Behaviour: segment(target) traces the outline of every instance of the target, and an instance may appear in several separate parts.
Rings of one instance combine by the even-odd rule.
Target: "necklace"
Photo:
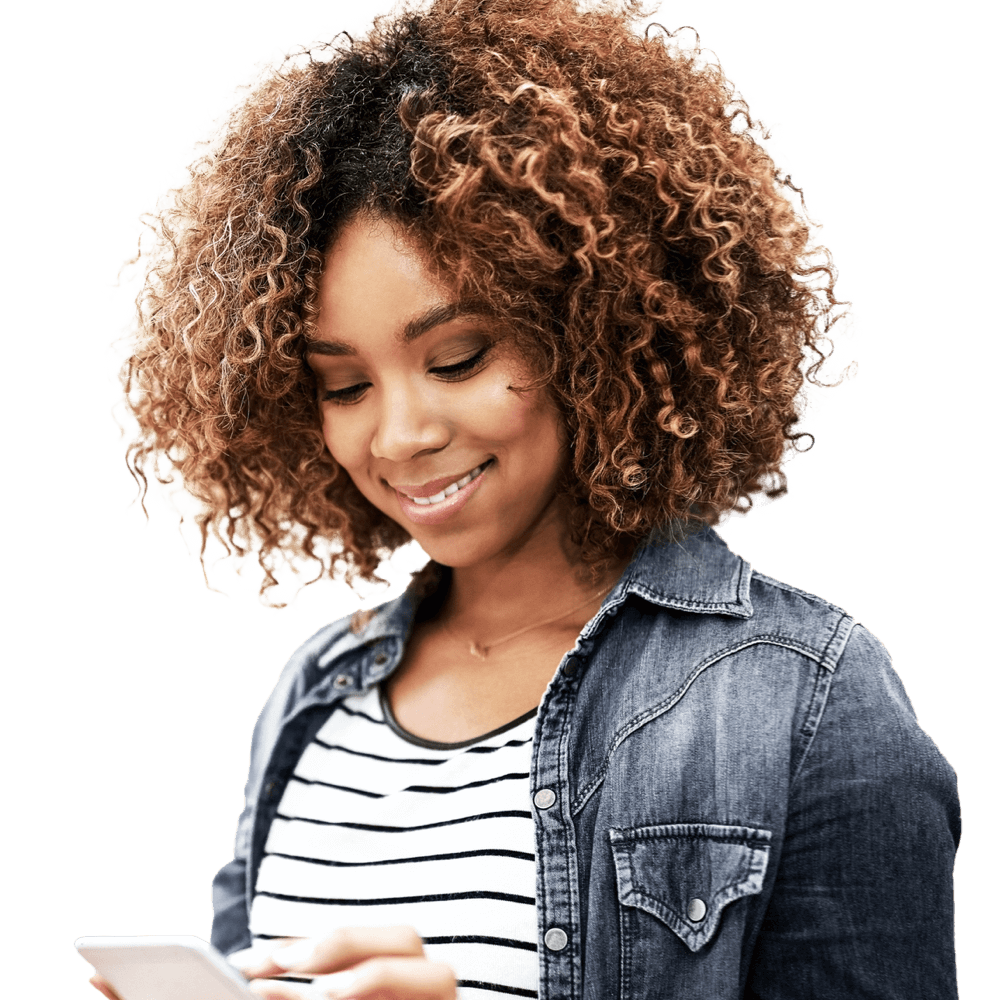
[[[589,604],[595,600],[603,597],[614,587],[613,583],[603,590],[591,595],[579,604],[553,617],[531,624],[499,638],[488,644],[479,643],[474,640],[468,640],[468,651],[470,655],[480,660],[486,660],[490,651],[497,646],[507,642],[528,632],[557,622]],[[456,639],[464,643],[465,641],[446,624],[442,623],[444,629]]]

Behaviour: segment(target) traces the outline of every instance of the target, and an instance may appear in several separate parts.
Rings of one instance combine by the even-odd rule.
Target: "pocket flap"
[[[761,892],[769,854],[770,831],[743,827],[702,824],[674,824],[609,830],[617,877],[619,901],[623,905],[644,910],[669,926],[694,953],[709,941],[718,926],[723,908],[734,899]]]

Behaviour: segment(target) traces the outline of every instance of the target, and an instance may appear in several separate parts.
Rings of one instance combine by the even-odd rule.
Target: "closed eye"
[[[489,347],[484,347],[478,354],[474,354],[471,358],[461,361],[456,365],[447,365],[443,368],[432,368],[431,371],[434,375],[444,375],[446,378],[450,375],[461,375],[467,372],[473,371],[486,356]]]
[[[472,357],[453,365],[445,365],[439,368],[430,369],[432,375],[437,375],[451,382],[461,382],[463,376],[475,371],[485,359],[492,345],[488,345]],[[360,382],[345,389],[328,389],[321,397],[322,402],[349,404],[358,402],[362,394],[371,382]]]

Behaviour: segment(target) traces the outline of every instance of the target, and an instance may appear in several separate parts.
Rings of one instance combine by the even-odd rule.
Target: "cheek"
[[[496,415],[495,423],[501,429],[501,436],[513,441],[518,441],[533,430],[534,425],[539,422],[540,409],[536,401],[529,394],[519,394],[504,387],[502,394],[498,393],[490,402]]]
[[[351,419],[351,415],[334,409],[332,414],[324,413],[322,431],[327,450],[337,464],[348,476],[358,490],[372,505],[386,513],[385,500],[380,490],[371,482],[369,465],[370,453],[370,436],[367,426],[362,425],[361,421]]]
[[[531,376],[516,357],[501,357],[489,370],[485,378],[471,380],[469,384],[469,396],[464,400],[466,413],[486,436],[492,436],[499,444],[505,440],[523,447],[525,435],[541,432],[546,424],[559,421],[554,405],[550,403],[544,390],[515,391],[510,387],[528,384]]]
[[[335,421],[333,421],[328,410],[324,409],[322,416],[322,433],[327,449],[333,458],[341,465],[345,464],[341,455],[339,446],[340,442],[335,430]]]
[[[327,449],[336,462],[353,477],[353,471],[357,469],[364,456],[364,435],[361,428],[346,415],[330,408],[323,413],[322,432]]]
[[[507,388],[507,382],[500,391],[491,393],[490,400],[493,417],[492,421],[499,443],[511,448],[511,457],[517,457],[530,466],[539,478],[546,478],[553,466],[561,465],[565,449],[561,418],[552,403],[540,392],[514,392]]]

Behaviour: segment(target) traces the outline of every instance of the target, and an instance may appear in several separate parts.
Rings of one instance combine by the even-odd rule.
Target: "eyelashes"
[[[451,382],[460,382],[473,375],[482,367],[492,347],[490,343],[469,357],[453,364],[430,368],[427,372],[439,379]],[[371,382],[361,382],[339,389],[320,391],[320,402],[332,402],[340,404],[349,404],[359,401],[370,386]]]
[[[471,374],[481,365],[490,349],[489,344],[470,357],[460,362],[450,365],[437,367],[430,369],[431,373],[449,380],[460,380],[463,375]]]

